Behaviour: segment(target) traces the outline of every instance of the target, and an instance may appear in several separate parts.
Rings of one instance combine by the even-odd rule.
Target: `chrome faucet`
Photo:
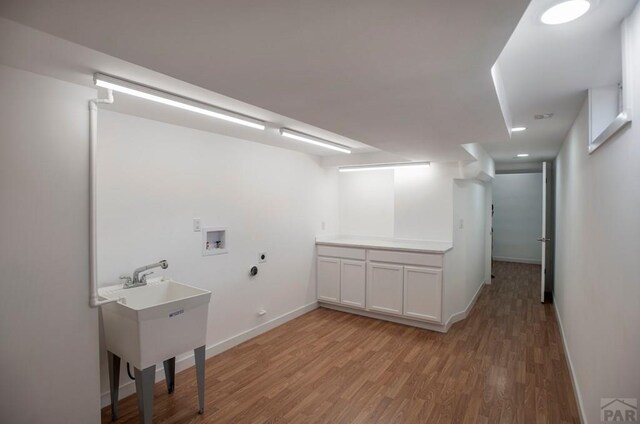
[[[168,262],[165,260],[161,260],[161,261],[135,269],[133,273],[133,278],[126,276],[119,278],[125,281],[123,287],[124,289],[137,287],[142,286],[147,284],[146,277],[154,272],[145,273],[139,276],[140,273],[151,269],[159,267],[163,269],[168,269]]]

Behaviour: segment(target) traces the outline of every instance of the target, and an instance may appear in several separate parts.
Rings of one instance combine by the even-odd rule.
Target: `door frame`
[[[545,303],[545,293],[553,292],[554,270],[554,231],[555,227],[554,222],[555,203],[554,202],[554,179],[553,166],[552,162],[545,161],[542,165],[542,220],[541,237],[537,240],[541,242],[541,267],[540,286],[541,303]]]

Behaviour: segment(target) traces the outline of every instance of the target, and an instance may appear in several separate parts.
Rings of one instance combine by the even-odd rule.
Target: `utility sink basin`
[[[206,344],[206,333],[208,309],[211,292],[165,278],[148,279],[148,285],[124,289],[121,285],[105,287],[99,290],[99,296],[108,299],[119,299],[118,302],[101,305],[105,337],[106,349],[130,363],[136,368],[143,370],[151,366],[192,350]]]

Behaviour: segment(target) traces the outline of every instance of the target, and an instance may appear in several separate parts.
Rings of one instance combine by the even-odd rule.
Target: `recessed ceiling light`
[[[515,127],[510,130],[513,132],[521,132],[526,130],[528,128],[524,127]]]
[[[574,20],[582,16],[590,9],[591,5],[588,0],[569,0],[555,5],[546,10],[541,17],[542,22],[549,25],[554,25],[566,23]]]
[[[527,153],[520,153],[522,154],[517,154],[516,157],[520,158],[527,157],[530,155]]]

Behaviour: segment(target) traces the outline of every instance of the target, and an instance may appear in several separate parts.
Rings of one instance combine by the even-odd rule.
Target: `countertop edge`
[[[368,244],[365,242],[361,243],[357,243],[336,241],[316,241],[315,245],[322,245],[348,247],[382,250],[388,250],[401,251],[423,253],[427,253],[444,254],[453,249],[453,245],[445,249],[431,249],[412,247],[383,246],[372,244]]]

